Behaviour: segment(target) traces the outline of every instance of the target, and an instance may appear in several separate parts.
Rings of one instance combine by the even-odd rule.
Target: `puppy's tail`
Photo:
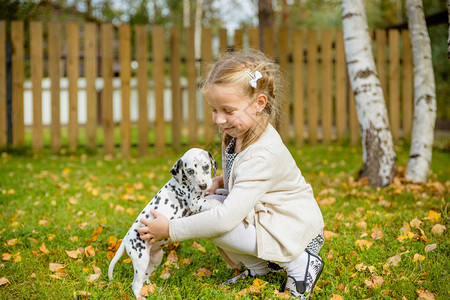
[[[120,258],[123,254],[125,250],[125,241],[123,240],[113,258],[110,263],[108,271],[108,275],[110,281],[111,280],[113,279],[113,272],[115,265]]]

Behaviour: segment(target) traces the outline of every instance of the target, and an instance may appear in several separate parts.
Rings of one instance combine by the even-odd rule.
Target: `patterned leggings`
[[[252,224],[246,227],[242,221],[237,227],[222,236],[216,238],[212,238],[211,241],[217,246],[231,253],[234,257],[238,259],[249,269],[260,275],[266,274],[272,269],[269,269],[269,262],[257,257],[257,251],[256,230],[254,225]],[[306,268],[305,259],[306,252],[290,262],[271,262],[277,264],[287,271],[288,274],[295,278],[302,276]],[[322,233],[321,233],[316,237],[307,245],[306,249],[317,256],[324,243],[324,238]],[[208,197],[218,198],[216,194]],[[225,197],[216,200],[223,201]]]

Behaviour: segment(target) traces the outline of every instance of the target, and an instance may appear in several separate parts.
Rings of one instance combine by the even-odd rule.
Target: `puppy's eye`
[[[209,165],[205,165],[202,167],[204,171],[208,171],[210,169]]]
[[[196,172],[192,169],[186,169],[186,173],[189,175],[192,175]]]

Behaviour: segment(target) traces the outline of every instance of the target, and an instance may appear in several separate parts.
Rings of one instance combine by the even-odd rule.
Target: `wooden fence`
[[[27,146],[29,140],[34,151],[40,151],[47,145],[55,153],[65,146],[72,152],[79,147],[80,127],[85,130],[85,147],[97,148],[99,131],[103,137],[101,144],[106,154],[115,153],[115,127],[119,126],[121,151],[125,157],[130,156],[132,145],[137,145],[139,155],[145,155],[152,146],[158,152],[164,151],[168,144],[177,149],[186,143],[191,146],[199,143],[208,144],[217,136],[208,105],[203,105],[202,119],[198,114],[198,85],[200,73],[194,51],[194,30],[185,28],[137,25],[133,27],[122,25],[117,28],[110,24],[47,23],[31,22],[29,28],[29,40],[25,40],[24,22],[12,21],[8,37],[6,22],[0,21],[0,148]],[[262,35],[264,52],[278,61],[288,84],[284,116],[278,129],[284,140],[299,146],[306,141],[312,144],[348,140],[353,144],[359,143],[359,130],[354,101],[347,77],[342,30],[289,29],[283,28],[277,31],[265,30]],[[373,31],[373,48],[378,72],[387,103],[394,140],[410,136],[412,119],[412,61],[408,30],[380,30]],[[228,32],[225,28],[213,34],[211,29],[203,28],[200,62],[211,62],[219,52],[260,47],[258,28]],[[121,112],[120,126],[114,123],[112,95],[115,65],[120,68]],[[42,120],[42,81],[44,76],[51,80],[51,125],[44,126]],[[24,125],[24,83],[28,67],[32,88],[33,121],[30,127]],[[82,74],[86,81],[87,120],[82,127],[78,122],[78,80]],[[60,123],[60,79],[67,76],[69,98],[67,127]],[[133,123],[130,118],[130,82],[133,73],[137,80],[138,120]],[[11,105],[7,105],[7,66],[6,44],[11,40]],[[164,106],[164,88],[171,89],[171,120],[168,125],[163,116],[168,108]],[[182,100],[188,102],[188,120],[183,122]],[[104,79],[101,94],[96,92],[95,82],[98,77]],[[149,106],[148,92],[153,85],[154,106]],[[50,131],[49,144],[44,142],[44,130]],[[131,61],[137,61],[137,71],[131,72]],[[151,109],[155,112],[155,119],[150,122],[148,116]],[[67,145],[63,145],[62,133],[63,129],[67,137]],[[182,99],[182,89],[187,89],[187,100]],[[181,78],[186,78],[187,86],[181,84]],[[31,132],[31,139],[26,139],[26,133]],[[133,140],[131,133],[137,130]]]

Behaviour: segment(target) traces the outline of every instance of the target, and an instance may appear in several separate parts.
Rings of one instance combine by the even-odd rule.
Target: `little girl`
[[[142,239],[148,240],[152,243],[170,237],[174,242],[196,238],[209,238],[217,247],[224,260],[232,267],[238,268],[243,264],[248,269],[225,283],[230,284],[248,276],[263,275],[271,271],[278,271],[282,268],[288,273],[284,288],[292,294],[294,299],[306,299],[312,291],[322,271],[324,264],[318,253],[324,243],[323,232],[324,222],[310,185],[306,183],[293,158],[273,126],[279,117],[280,111],[280,73],[277,65],[258,51],[250,54],[229,54],[218,61],[207,76],[203,86],[203,93],[212,110],[212,118],[224,133],[222,146],[224,175],[213,178],[213,185],[210,191],[211,197],[222,200],[222,204],[208,211],[184,218],[169,220],[155,211],[152,212],[154,219],[142,219],[141,222],[147,226],[139,229]],[[230,191],[226,197],[214,194],[219,187]]]

